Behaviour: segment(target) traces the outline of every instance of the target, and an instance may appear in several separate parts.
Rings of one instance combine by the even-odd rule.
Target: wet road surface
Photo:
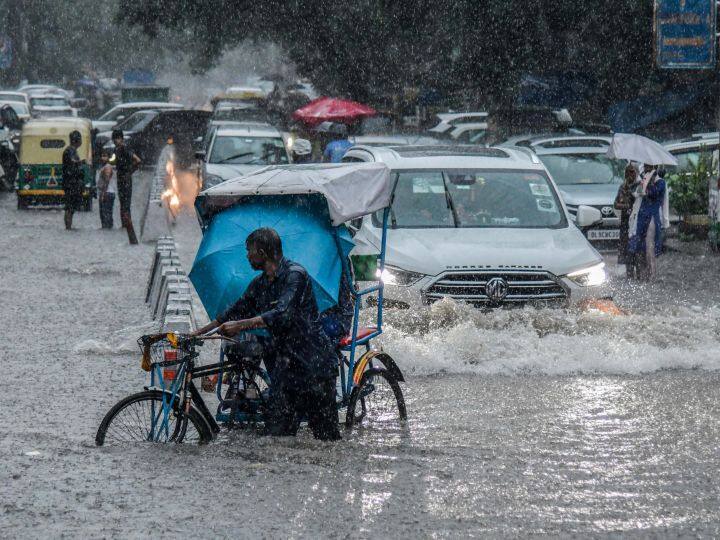
[[[207,448],[142,445],[117,449],[93,447],[96,427],[111,404],[145,384],[134,339],[153,328],[142,299],[153,246],[129,246],[122,230],[100,231],[97,213],[76,215],[79,231],[65,232],[59,211],[17,212],[12,195],[0,196],[0,292],[2,296],[4,390],[0,396],[0,486],[0,537],[181,537],[422,537],[558,535],[599,536],[630,532],[641,536],[717,536],[720,531],[720,373],[718,261],[696,245],[660,258],[661,280],[653,286],[630,286],[618,281],[616,298],[632,312],[627,318],[559,310],[511,310],[485,314],[443,302],[419,313],[389,312],[383,345],[407,374],[406,395],[410,420],[405,428],[357,430],[338,443],[317,443],[305,429],[297,439],[264,439],[243,431],[225,434]]]

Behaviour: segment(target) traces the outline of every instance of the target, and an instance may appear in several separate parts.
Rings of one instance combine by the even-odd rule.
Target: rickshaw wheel
[[[24,210],[28,208],[28,201],[26,197],[18,195],[17,198],[17,209],[20,210]]]
[[[369,425],[376,423],[385,423],[397,420],[406,420],[407,416],[405,401],[398,382],[385,368],[371,368],[364,372],[359,383],[352,391],[346,413],[346,429],[363,422]]]
[[[113,406],[103,419],[98,429],[95,440],[97,446],[128,443],[148,442],[151,428],[152,415],[162,418],[163,393],[155,390],[150,390],[131,395],[123,399]],[[200,444],[209,442],[213,437],[210,429],[206,422],[198,411],[191,407],[189,415],[181,412],[177,397],[173,404],[173,410],[168,423],[167,430],[160,434],[156,443],[173,443]]]

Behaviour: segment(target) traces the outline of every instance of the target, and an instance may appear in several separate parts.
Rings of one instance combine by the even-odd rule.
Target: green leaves
[[[701,152],[697,162],[690,161],[686,169],[675,172],[669,176],[667,182],[670,189],[670,204],[678,214],[685,216],[690,215],[703,215],[708,213],[709,181],[713,176],[712,157],[711,152]]]

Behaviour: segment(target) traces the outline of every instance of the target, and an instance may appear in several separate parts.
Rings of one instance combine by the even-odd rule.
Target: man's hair
[[[124,135],[122,130],[118,129],[114,129],[111,136],[112,140],[114,140],[118,138],[124,138]]]
[[[274,261],[278,261],[283,257],[282,242],[277,232],[271,228],[261,228],[254,231],[246,238],[246,247],[254,246],[257,250],[262,250],[270,258]]]
[[[71,144],[81,142],[82,138],[81,134],[79,131],[75,130],[69,133],[69,140]]]

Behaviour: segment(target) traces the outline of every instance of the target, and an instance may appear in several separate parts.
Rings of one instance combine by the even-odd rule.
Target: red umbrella
[[[376,115],[377,113],[374,109],[368,106],[352,101],[334,98],[321,97],[296,110],[292,115],[293,119],[301,121],[311,127],[313,127],[325,121],[345,123],[351,123],[359,119]]]

